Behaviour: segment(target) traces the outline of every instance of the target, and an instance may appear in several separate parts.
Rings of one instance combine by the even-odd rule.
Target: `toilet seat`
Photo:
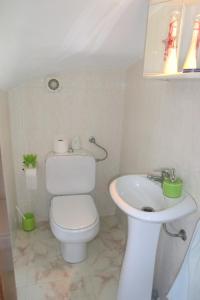
[[[96,222],[98,218],[98,214],[93,198],[89,195],[72,195],[68,196],[57,196],[52,199],[51,206],[51,213],[52,221],[58,226],[63,229],[70,230],[80,230],[89,227]]]

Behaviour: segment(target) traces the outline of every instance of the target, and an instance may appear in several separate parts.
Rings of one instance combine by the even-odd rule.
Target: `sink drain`
[[[154,212],[154,209],[151,207],[144,207],[143,206],[142,211],[149,212]]]

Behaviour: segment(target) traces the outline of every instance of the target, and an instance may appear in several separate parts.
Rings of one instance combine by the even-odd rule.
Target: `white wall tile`
[[[200,88],[199,81],[191,80],[163,82],[163,81],[143,79],[142,75],[143,63],[139,63],[131,68],[128,73],[128,82],[126,94],[122,147],[121,158],[121,173],[148,173],[155,169],[162,167],[175,167],[178,175],[183,178],[185,187],[196,199],[200,204],[200,96]],[[163,233],[161,236],[161,241],[158,256],[155,284],[159,289],[160,293],[163,294],[169,289],[177,272],[186,251],[189,240],[185,243],[180,240],[169,238]],[[195,225],[196,219],[200,217],[198,213],[172,224],[176,229],[185,228],[188,234],[190,240]]]
[[[98,155],[102,155],[102,153],[96,150],[94,146],[88,143],[88,138],[92,135],[96,136],[97,141],[108,149],[109,155],[109,159],[97,165],[97,182],[95,192],[95,198],[100,215],[107,215],[115,213],[115,207],[108,193],[108,183],[111,178],[119,173],[119,165],[122,123],[125,73],[109,71],[105,72],[85,71],[67,73],[61,76],[62,88],[59,93],[52,93],[47,90],[44,79],[33,81],[23,86],[10,90],[9,95],[9,100],[11,120],[13,151],[15,166],[15,176],[17,188],[17,200],[22,209],[27,210],[35,210],[38,219],[47,219],[50,195],[48,195],[45,188],[44,167],[45,156],[52,148],[54,138],[61,134],[70,139],[75,135],[79,135],[82,141],[83,147],[91,150]],[[32,152],[38,153],[39,163],[38,190],[34,192],[26,191],[24,175],[22,169],[22,154]]]
[[[3,170],[4,181],[7,206],[8,215],[10,227],[11,228],[13,235],[16,228],[16,212],[15,208],[16,202],[16,193],[14,173],[13,159],[12,155],[11,142],[10,127],[9,112],[7,94],[4,92],[0,91],[0,141],[1,155]]]

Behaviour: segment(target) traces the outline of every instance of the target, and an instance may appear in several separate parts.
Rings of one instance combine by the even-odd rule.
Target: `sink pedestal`
[[[128,217],[128,238],[125,255],[120,278],[118,296],[117,300],[151,300],[155,262],[161,224],[170,222],[181,218],[193,212],[197,209],[196,203],[190,194],[184,192],[182,197],[176,199],[169,199],[163,196],[162,186],[150,180],[145,176],[139,175],[125,175],[114,180],[110,185],[110,193],[115,203]]]
[[[118,292],[118,296],[117,300],[151,300],[153,283],[155,261],[156,257],[157,248],[161,226],[161,223],[153,223],[141,221],[129,216],[128,217],[128,237],[124,259],[122,267],[120,279]]]

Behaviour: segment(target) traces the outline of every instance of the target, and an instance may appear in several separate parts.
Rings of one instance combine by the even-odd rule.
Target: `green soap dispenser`
[[[175,174],[175,170],[173,168],[169,178],[165,178],[163,182],[162,189],[163,187],[163,192],[164,196],[168,197],[169,198],[177,198],[181,197],[182,193],[183,186],[183,182],[180,178],[176,178]]]

